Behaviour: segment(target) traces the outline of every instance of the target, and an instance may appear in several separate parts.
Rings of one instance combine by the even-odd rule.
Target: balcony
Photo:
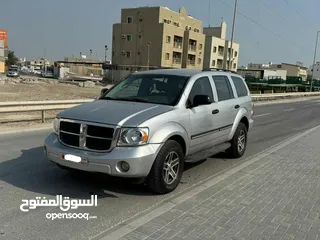
[[[173,58],[173,64],[181,64],[181,60],[182,62],[181,58]]]
[[[195,66],[195,60],[188,59],[188,65]]]
[[[174,42],[174,48],[178,49],[182,49],[182,42]]]
[[[224,56],[224,52],[222,51],[218,51],[218,56],[222,56],[223,57]]]
[[[189,52],[190,51],[196,52],[196,45],[189,45],[188,48]]]

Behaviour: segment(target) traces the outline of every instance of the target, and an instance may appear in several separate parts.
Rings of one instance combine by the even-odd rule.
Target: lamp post
[[[148,60],[147,58],[147,64],[149,70],[150,60],[150,48],[151,42],[148,42],[147,47],[147,56]]]
[[[231,36],[231,43],[229,55],[229,64],[228,69],[231,70],[232,68],[232,62],[233,54],[232,50],[233,46],[234,36],[235,24],[236,20],[237,4],[238,0],[235,0],[234,12],[233,19],[232,33]]]
[[[312,92],[313,83],[313,79],[315,67],[316,57],[317,51],[318,39],[320,31],[317,32],[316,42],[314,56],[313,64],[312,68],[311,81],[310,88],[310,92]]]
[[[109,46],[105,45],[105,63],[107,60],[107,53],[108,47]]]

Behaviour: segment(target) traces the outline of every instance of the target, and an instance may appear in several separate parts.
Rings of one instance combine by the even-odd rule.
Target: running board
[[[193,163],[201,161],[211,157],[214,155],[224,151],[231,147],[231,143],[227,142],[227,143],[220,144],[211,148],[207,149],[206,149],[202,151],[186,157],[185,160],[185,162],[189,163]]]

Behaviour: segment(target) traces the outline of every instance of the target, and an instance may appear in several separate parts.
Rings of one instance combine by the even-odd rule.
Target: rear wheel
[[[182,176],[184,165],[184,156],[183,151],[179,143],[172,140],[168,140],[163,146],[159,152],[156,158],[152,168],[147,179],[147,184],[153,191],[157,193],[162,194],[168,193],[172,191],[177,187],[180,182]]]
[[[247,129],[245,125],[241,122],[240,122],[232,139],[230,142],[231,143],[231,147],[226,151],[227,155],[233,158],[240,158],[245,152],[247,144]]]

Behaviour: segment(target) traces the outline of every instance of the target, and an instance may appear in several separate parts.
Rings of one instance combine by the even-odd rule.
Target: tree
[[[19,60],[15,55],[14,51],[9,50],[8,53],[8,60],[7,58],[5,65],[6,63],[6,66],[16,65],[17,64]]]

